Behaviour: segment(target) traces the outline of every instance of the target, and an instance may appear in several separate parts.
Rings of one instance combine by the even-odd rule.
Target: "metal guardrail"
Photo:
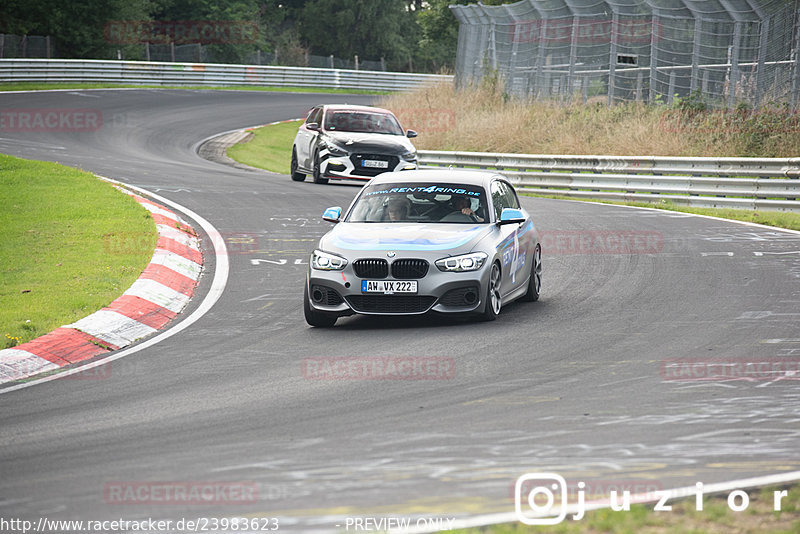
[[[444,81],[452,81],[453,76],[443,75],[318,68],[248,65],[91,60],[0,59],[0,82],[71,83],[107,83],[180,86],[185,85],[306,87],[387,91],[399,91]]]
[[[537,194],[612,200],[657,202],[662,200],[694,207],[722,207],[800,212],[800,158],[723,158],[677,157],[519,155],[515,154],[419,150],[419,163],[425,167],[448,166],[463,168],[475,168],[500,171],[520,189]]]

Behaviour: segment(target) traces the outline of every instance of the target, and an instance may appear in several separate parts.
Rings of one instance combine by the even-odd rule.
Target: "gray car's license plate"
[[[372,168],[388,168],[388,161],[376,160],[368,160],[364,159],[366,160],[362,160],[362,166]]]
[[[397,293],[412,294],[417,293],[417,281],[404,281],[382,280],[362,280],[362,293],[379,293],[388,294]]]

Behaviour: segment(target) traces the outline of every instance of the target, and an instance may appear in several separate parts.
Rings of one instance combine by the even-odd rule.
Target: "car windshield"
[[[458,223],[471,224],[488,222],[487,197],[483,187],[473,185],[430,183],[397,183],[387,184],[383,183],[366,186],[347,218],[347,222],[376,223]]]
[[[374,133],[398,135],[403,135],[404,133],[397,120],[393,115],[386,113],[363,111],[328,111],[325,116],[324,129],[330,131],[338,131],[360,133]]]

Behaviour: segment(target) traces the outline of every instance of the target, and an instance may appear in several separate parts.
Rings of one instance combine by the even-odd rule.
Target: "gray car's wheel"
[[[318,312],[312,309],[309,301],[308,288],[307,283],[304,288],[304,314],[306,322],[310,325],[316,327],[321,327],[325,328],[334,326],[335,323],[338,317],[335,315],[329,314],[322,312]]]
[[[485,306],[482,319],[486,321],[491,321],[495,320],[500,312],[502,302],[501,301],[500,287],[501,279],[501,271],[498,263],[493,263],[491,269],[485,297]]]
[[[324,178],[321,174],[320,167],[319,155],[319,151],[315,149],[313,160],[313,179],[314,183],[323,184],[328,184],[328,178]]]
[[[290,171],[290,175],[292,180],[297,182],[301,182],[305,180],[306,176],[305,174],[298,172],[298,162],[296,150],[293,146],[292,153]]]
[[[541,249],[539,245],[537,245],[532,256],[531,274],[527,290],[527,292],[523,295],[522,300],[531,302],[539,300],[542,280],[542,268]]]

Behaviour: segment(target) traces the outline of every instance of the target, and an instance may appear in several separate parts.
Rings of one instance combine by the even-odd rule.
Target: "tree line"
[[[23,35],[48,35],[54,40],[58,58],[107,59],[121,55],[127,59],[143,59],[144,42],[185,44],[196,42],[216,48],[216,57],[224,57],[227,62],[245,62],[255,50],[276,54],[280,64],[301,64],[308,54],[352,58],[357,55],[362,60],[383,60],[388,70],[430,72],[453,69],[457,46],[458,24],[448,6],[455,3],[467,4],[470,0],[71,0],[4,0],[0,5],[0,33]],[[501,4],[502,0],[484,0],[484,4]]]

